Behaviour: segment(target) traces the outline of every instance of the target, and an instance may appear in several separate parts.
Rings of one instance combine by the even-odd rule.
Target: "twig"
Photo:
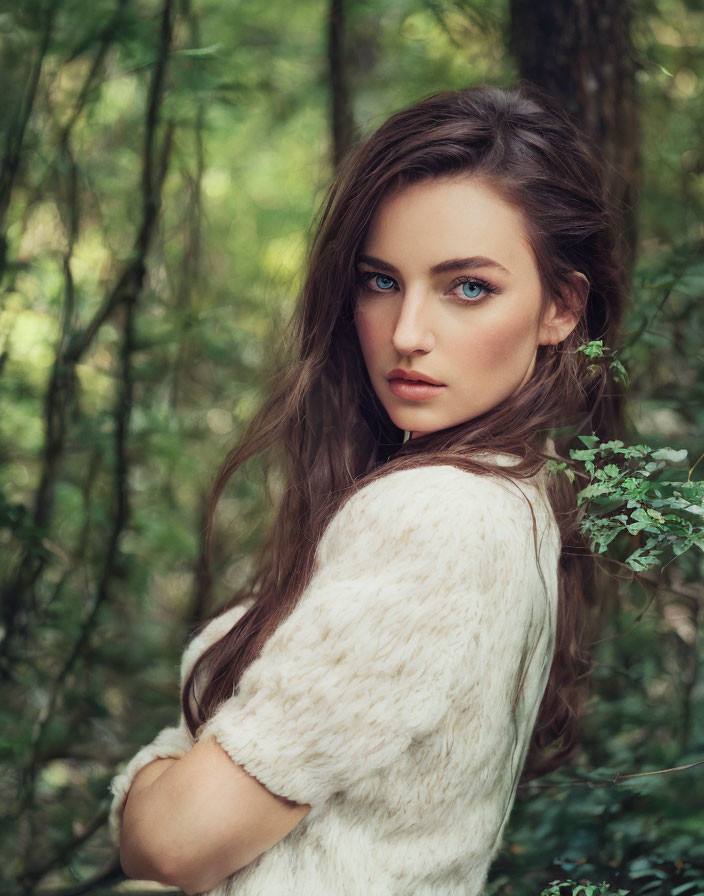
[[[687,483],[691,481],[691,477],[693,472],[696,467],[704,457],[704,452],[702,452],[702,453],[697,460],[694,465],[690,468],[687,479]]]
[[[50,4],[40,46],[28,77],[26,91],[17,114],[17,121],[12,123],[8,129],[5,149],[0,174],[0,280],[4,275],[7,250],[7,242],[5,234],[6,220],[15,179],[19,168],[22,146],[27,126],[30,119],[45,58],[50,44],[55,15],[59,4]]]
[[[584,780],[559,781],[543,784],[535,784],[530,781],[519,785],[520,788],[541,789],[549,789],[553,787],[576,786],[602,787],[615,785],[621,781],[632,778],[655,775],[687,770],[695,767],[704,764],[704,759],[701,759],[687,765],[645,772],[621,774],[619,771],[614,778],[603,778]]]

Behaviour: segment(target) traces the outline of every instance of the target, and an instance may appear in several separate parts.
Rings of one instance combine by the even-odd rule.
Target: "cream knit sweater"
[[[220,896],[477,896],[483,892],[489,867],[500,847],[554,653],[560,535],[544,491],[545,470],[531,482],[508,483],[441,464],[390,473],[356,492],[333,517],[318,546],[313,576],[298,604],[243,675],[238,689],[198,731],[199,739],[213,734],[230,756],[274,793],[313,806],[305,818],[282,840],[209,892]],[[110,831],[117,844],[126,795],[136,772],[155,758],[183,756],[194,744],[182,717],[178,726],[163,729],[111,783]],[[182,684],[200,652],[230,629],[249,604],[231,609],[215,619],[186,647],[181,664]],[[519,487],[533,504],[541,569],[536,565],[531,511]],[[507,455],[493,455],[505,466],[513,462]]]

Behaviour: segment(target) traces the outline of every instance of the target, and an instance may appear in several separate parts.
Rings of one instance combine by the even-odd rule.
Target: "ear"
[[[572,275],[564,297],[565,307],[559,309],[554,299],[550,300],[539,329],[538,344],[543,345],[555,345],[567,338],[577,324],[586,303],[590,285],[585,275],[575,270]]]

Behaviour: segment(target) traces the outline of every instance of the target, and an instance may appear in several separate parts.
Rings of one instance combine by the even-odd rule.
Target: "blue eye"
[[[483,301],[490,295],[499,292],[499,289],[494,285],[482,279],[470,277],[464,277],[455,282],[453,289],[462,288],[462,294],[456,294],[459,299],[466,304],[478,304]]]
[[[463,288],[463,294],[466,298],[475,299],[484,291],[485,287],[477,281],[468,280],[461,284]]]
[[[395,284],[395,279],[381,273],[368,271],[366,272],[359,272],[357,279],[358,284],[365,290],[369,292],[386,292],[391,291]]]
[[[376,284],[381,290],[386,291],[393,286],[395,281],[391,278],[385,275],[381,274],[377,274],[374,278]]]
[[[478,304],[491,294],[499,291],[497,287],[481,279],[473,277],[465,277],[454,281],[451,289],[459,300],[465,304]],[[397,287],[396,281],[391,277],[380,272],[366,271],[360,271],[357,275],[357,282],[361,289],[369,293],[390,292]],[[453,291],[461,287],[462,295]]]

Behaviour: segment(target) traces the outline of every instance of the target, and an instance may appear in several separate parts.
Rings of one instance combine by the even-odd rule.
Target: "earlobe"
[[[581,316],[586,303],[590,287],[589,281],[582,272],[574,271],[571,283],[564,298],[566,305],[559,310],[555,300],[551,300],[540,329],[539,344],[556,345],[566,339],[576,326]]]

